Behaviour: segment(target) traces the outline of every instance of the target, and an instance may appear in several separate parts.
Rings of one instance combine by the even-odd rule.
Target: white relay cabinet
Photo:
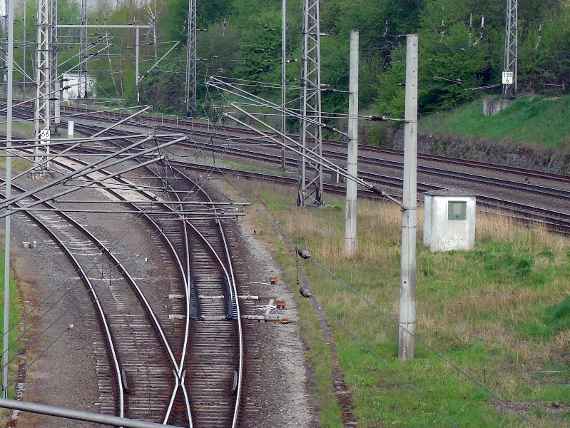
[[[434,252],[441,252],[457,250],[472,250],[475,244],[476,218],[476,197],[460,191],[444,190],[425,193],[424,207],[424,245]]]

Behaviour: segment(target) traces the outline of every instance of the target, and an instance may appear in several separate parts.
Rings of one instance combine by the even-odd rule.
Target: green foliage
[[[556,333],[560,331],[570,329],[570,297],[568,297],[558,305],[553,306],[549,308],[546,313],[546,321],[547,325],[551,328],[553,333]]]
[[[470,101],[477,92],[471,89],[499,83],[503,59],[505,4],[494,0],[328,0],[321,3],[321,31],[327,34],[322,40],[322,83],[332,88],[346,90],[348,82],[348,42],[350,30],[360,31],[361,49],[360,102],[363,109],[398,117],[403,114],[403,88],[405,61],[405,39],[399,35],[416,32],[420,34],[420,106],[423,112],[446,110]],[[198,3],[199,51],[199,79],[202,83],[209,74],[221,74],[256,81],[278,83],[280,79],[281,0],[211,0]],[[570,87],[570,7],[561,0],[520,0],[520,87],[523,92],[567,92]],[[184,91],[180,83],[185,73],[185,53],[188,0],[157,1],[158,29],[161,55],[177,40],[182,45],[158,67],[163,71],[144,82],[145,93],[159,98],[159,105],[178,106]],[[101,95],[124,97],[132,101],[134,96],[132,86],[134,62],[133,36],[130,31],[113,31],[112,76],[109,63],[102,55],[90,62],[90,72],[97,75]],[[121,1],[97,0],[89,16],[89,22],[124,23],[149,21],[145,8],[132,0]],[[301,54],[300,40],[302,0],[288,0],[289,52],[288,80],[292,83],[298,80]],[[330,111],[347,111],[347,96],[341,92],[325,92],[323,96],[324,109]],[[60,22],[77,22],[78,4],[72,0],[59,0]],[[28,1],[27,39],[35,38],[35,2]],[[155,50],[150,44],[150,35],[143,31],[142,54],[150,61]],[[259,87],[251,89],[278,102],[280,92]],[[61,48],[60,60],[69,59],[77,50]],[[21,16],[16,24],[16,34],[22,34]],[[207,92],[201,84],[198,96],[203,100]],[[166,87],[172,81],[180,82],[174,90]],[[22,51],[16,50],[17,60],[22,61]],[[27,69],[32,70],[30,54]]]
[[[240,75],[252,80],[266,80],[266,77],[271,76],[280,64],[275,58],[280,58],[281,41],[280,24],[280,15],[277,10],[273,10],[269,8],[262,8],[257,13],[244,17],[242,22],[244,26],[241,32],[240,43],[240,54],[241,64],[239,68]]]

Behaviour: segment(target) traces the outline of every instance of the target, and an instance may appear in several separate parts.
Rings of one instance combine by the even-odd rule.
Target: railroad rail
[[[225,139],[233,139],[250,136],[257,139],[256,143],[260,142],[258,134],[251,130],[239,127],[223,125],[212,126],[204,122],[189,120],[184,118],[176,119],[166,117],[160,118],[149,115],[144,115],[142,120],[135,120],[131,122],[137,126],[151,123],[155,127],[165,128],[165,123],[171,130],[174,126],[178,133],[182,130],[189,130],[195,135],[199,135],[209,137],[213,135]],[[570,183],[570,176],[555,174],[523,168],[513,167],[499,164],[470,160],[458,159],[442,156],[422,153],[418,153],[418,160],[441,163],[447,166],[452,165],[490,171],[520,175],[522,180],[529,177],[547,180],[560,183]],[[89,118],[97,119],[118,120],[127,117],[126,113],[95,112],[87,108],[67,107],[63,110],[75,114],[83,115],[89,113]],[[371,145],[361,144],[358,149],[364,159],[381,155],[403,156],[403,151],[387,149]],[[334,140],[324,140],[324,148],[331,151],[337,151],[344,148],[343,144]]]
[[[165,409],[164,402],[169,396],[173,384],[171,367],[168,355],[170,346],[159,338],[162,328],[136,281],[121,262],[107,246],[76,219],[58,209],[57,205],[45,201],[41,205],[50,212],[24,211],[28,217],[45,230],[70,260],[85,284],[93,301],[104,334],[111,370],[99,372],[101,411],[123,417],[145,420],[162,420]],[[95,265],[108,266],[108,278],[103,271],[100,279],[90,277],[86,267]],[[41,198],[30,195],[15,206],[22,208],[37,203]],[[13,185],[15,192],[24,193],[26,189]],[[136,388],[130,383],[136,372]]]
[[[184,403],[173,394],[165,421],[186,424],[175,411],[171,412],[173,406],[177,408],[189,406],[187,416],[191,426],[237,427],[242,388],[244,351],[240,308],[230,251],[225,235],[222,221],[217,214],[215,204],[205,189],[195,182],[186,173],[170,167],[170,172],[164,197],[180,202],[180,209],[185,210],[182,204],[191,200],[203,202],[214,210],[214,216],[202,218],[164,216],[145,214],[141,208],[133,204],[161,234],[175,255],[186,285],[185,289],[186,311],[193,319],[191,326],[187,324],[183,335],[184,343],[178,357],[178,373],[177,382],[182,386]],[[156,178],[156,183],[164,185],[166,181],[155,168],[146,167]],[[158,197],[154,193],[138,190],[140,194],[160,205]],[[114,177],[115,182],[134,188],[133,183],[121,177]],[[161,204],[165,212],[176,213],[175,204]],[[179,186],[186,186],[185,198],[180,198]],[[126,198],[115,190],[108,191],[122,200]],[[83,165],[88,163],[74,157],[66,156]],[[110,171],[100,170],[102,175],[111,175]],[[184,389],[186,381],[190,388]],[[62,165],[69,169],[69,165]]]
[[[488,209],[505,211],[515,220],[527,223],[541,223],[551,230],[567,234],[570,229],[570,213],[560,210],[543,208],[538,203],[525,203],[501,197],[487,195],[476,192],[480,205]],[[559,205],[570,200],[570,192],[564,188],[550,187],[532,184],[524,181],[516,181],[462,172],[452,171],[426,166],[420,166],[420,171],[427,175],[456,179],[466,182],[474,183],[483,188],[494,186],[498,189],[518,192],[541,198],[555,199]],[[238,158],[243,158],[277,165],[281,165],[280,150],[265,147],[263,151],[242,147],[238,147],[234,144],[227,144],[228,135],[212,131],[190,131],[191,136],[208,137],[207,142],[199,141],[195,138],[191,143],[180,143],[187,148],[221,153]],[[401,178],[397,176],[381,174],[364,169],[358,174],[363,178],[376,184],[393,188],[401,188]],[[565,186],[570,177],[541,173],[532,174],[533,171],[517,169],[524,172],[524,177],[531,176],[552,180],[559,185]],[[397,169],[401,167],[401,162],[386,161],[385,159],[368,159],[363,154],[361,161],[365,165],[382,167],[386,166]],[[443,189],[446,187],[423,182],[418,184],[418,191],[423,192]],[[181,132],[181,121],[175,128],[160,125],[158,128],[165,131]],[[328,152],[328,156],[334,157],[341,166],[345,156],[339,153]],[[297,162],[296,158],[288,156],[285,164],[296,169]],[[97,112],[96,116],[115,120],[117,115],[109,115]],[[244,132],[240,129],[240,135],[252,135],[252,131]],[[503,167],[503,171],[511,172],[511,168]],[[232,128],[224,127],[225,130],[237,130],[238,128]],[[140,122],[136,122],[136,126],[146,126]],[[194,127],[199,128],[204,126],[194,123]],[[158,123],[157,119],[151,118],[151,122]],[[254,140],[258,145],[261,140]],[[95,126],[91,129],[100,129]],[[336,144],[337,151],[340,145]],[[150,119],[145,117],[145,122]],[[328,183],[327,188],[332,188]]]
[[[514,220],[528,224],[540,224],[552,231],[563,234],[570,234],[570,213],[558,210],[544,208],[540,206],[487,195],[477,194],[478,202],[480,206],[490,211],[507,213]],[[236,157],[277,165],[281,164],[280,154],[275,154],[224,145],[214,145],[195,141],[190,143],[180,143],[181,146],[195,150],[212,151]],[[359,173],[360,177],[376,185],[390,188],[392,194],[397,195],[402,189],[402,178],[364,170]],[[419,181],[418,188],[419,194],[431,191],[444,190],[445,187]],[[265,174],[264,179],[274,182],[287,181],[292,184],[291,177],[280,176],[273,174]],[[331,178],[330,182],[325,184],[325,188],[336,193],[343,193],[343,187],[336,184],[336,180]],[[180,161],[171,161],[171,164],[181,167],[197,168],[196,164]],[[561,191],[552,196],[558,199],[570,201],[570,194],[566,191]],[[297,168],[297,159],[288,155],[286,159],[287,165],[293,168]],[[92,132],[101,128],[90,125],[84,129]],[[521,190],[529,192],[535,191],[532,186],[528,188],[523,184]],[[125,131],[116,131],[111,131],[116,135],[125,135]],[[544,194],[543,189],[536,189],[537,194]],[[234,170],[227,169],[227,172],[238,173]],[[515,188],[517,183],[512,183],[511,188]],[[80,130],[86,125],[78,125]],[[369,197],[372,192],[364,192]],[[216,168],[209,167],[210,171]]]

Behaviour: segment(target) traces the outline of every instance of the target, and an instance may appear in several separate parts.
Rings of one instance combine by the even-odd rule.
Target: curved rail
[[[183,264],[174,245],[170,239],[152,217],[146,213],[134,203],[130,203],[124,202],[139,213],[151,224],[168,247],[175,260],[177,266],[185,285],[184,289],[186,310],[185,319],[185,330],[182,347],[182,354],[178,362],[177,361],[165,333],[151,307],[143,292],[127,273],[129,278],[137,291],[137,295],[142,302],[145,309],[153,321],[154,326],[161,338],[161,340],[167,351],[170,361],[175,371],[175,384],[163,420],[163,424],[167,424],[172,411],[178,388],[182,388],[186,410],[186,416],[189,422],[189,427],[192,428],[192,418],[190,410],[190,398],[183,380],[184,374],[184,362],[187,351],[190,326],[190,275],[188,241],[186,237],[184,243],[186,250],[186,269]],[[101,182],[97,185],[110,194],[122,201],[126,201],[125,197],[119,192]],[[152,201],[158,201],[158,198],[152,193],[142,190],[137,190],[137,192]],[[65,169],[73,171],[75,169],[56,159],[51,162]],[[84,166],[88,163],[80,159],[67,155],[66,158]],[[117,176],[114,180],[126,184],[131,184],[126,180]],[[106,175],[111,175],[111,173],[103,169],[97,172]],[[186,236],[186,225],[183,221],[184,237]],[[169,205],[163,204],[164,208],[170,209]]]
[[[106,315],[99,298],[91,281],[78,260],[67,246],[50,228],[47,224],[34,214],[28,211],[24,213],[43,229],[54,241],[62,250],[71,261],[75,268],[79,273],[82,280],[88,289],[96,308],[100,323],[102,324],[110,357],[118,393],[118,412],[117,416],[124,417],[125,411],[125,400],[124,398],[125,392],[121,374],[121,367],[112,332]],[[64,218],[80,231],[84,228],[72,219],[62,213],[57,213]],[[12,184],[12,188],[17,191],[24,192],[19,186]],[[14,206],[21,207],[19,203]],[[0,180],[4,185],[5,180]],[[4,194],[1,199],[5,199]],[[31,198],[38,200],[40,198]]]

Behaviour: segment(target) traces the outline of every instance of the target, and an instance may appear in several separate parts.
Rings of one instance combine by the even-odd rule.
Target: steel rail
[[[235,309],[237,314],[238,334],[239,359],[238,364],[238,382],[234,409],[232,421],[232,427],[236,427],[238,422],[243,380],[243,363],[244,359],[243,330],[241,320],[241,311],[239,305],[239,301],[235,279],[229,248],[221,222],[221,218],[218,218],[217,223],[219,232],[224,245],[224,258],[226,258],[228,263],[228,268],[210,242],[194,224],[188,218],[183,223],[189,226],[199,238],[206,246],[217,261],[223,272],[226,279],[231,304]],[[181,175],[202,193],[210,203],[214,203],[211,198],[204,189],[179,170],[175,171]],[[181,201],[180,196],[168,182],[168,187],[177,200]],[[147,170],[159,179],[161,178],[153,169],[147,166]],[[166,208],[171,211],[176,211],[172,206],[166,204]],[[232,317],[231,309],[227,309],[227,318]],[[130,181],[121,178],[117,181],[128,182]],[[190,424],[192,427],[192,420],[190,417]],[[92,126],[86,128],[92,130]],[[216,212],[215,203],[213,207]],[[187,277],[190,278],[190,273]]]
[[[569,214],[558,212],[494,197],[482,195],[477,195],[482,205],[488,208],[495,209],[504,209],[514,214],[511,217],[516,220],[528,223],[538,222],[555,231],[565,233],[570,229],[570,219]],[[268,153],[258,152],[247,149],[240,149],[233,147],[221,146],[212,146],[211,144],[194,142],[194,143],[181,144],[194,149],[210,150],[225,153],[234,156],[257,160],[270,163],[277,164],[282,161]],[[364,171],[360,173],[361,177],[365,177],[368,181],[387,186],[393,187],[401,184],[401,178]],[[445,188],[441,186],[436,186],[425,183],[419,183],[419,187],[421,191],[440,190]],[[296,166],[297,159],[289,157],[286,161],[288,165]],[[98,129],[98,127],[86,126],[88,130]],[[565,221],[558,220],[560,217],[569,219]]]
[[[457,159],[444,156],[423,153],[419,153],[417,158],[427,161],[432,161],[466,167],[491,170],[492,171],[503,172],[537,178],[561,182],[570,182],[570,176],[549,173],[517,167],[513,167],[499,164],[488,163],[472,160]],[[221,138],[248,138],[243,135],[249,135],[253,138],[259,139],[259,135],[246,128],[241,127],[221,126],[216,126],[217,133],[211,132],[211,126],[200,122],[192,122],[182,118],[176,120],[168,118],[156,118],[148,115],[143,117],[145,122],[152,122],[156,123],[177,125],[177,130],[185,129],[195,134],[201,134],[205,136],[217,135]],[[400,156],[403,155],[401,151],[390,149],[385,149],[370,145],[363,145],[360,147],[363,152],[362,156],[365,156],[367,152]],[[331,140],[327,140],[322,142],[332,146],[343,147],[341,142]],[[104,116],[104,112],[98,112],[99,115]],[[141,122],[136,124],[140,126]]]
[[[238,382],[232,424],[232,428],[236,428],[238,423],[243,381],[244,350],[243,337],[243,328],[241,318],[241,311],[237,287],[230,250],[221,220],[219,218],[216,222],[221,237],[223,242],[226,260],[231,277],[231,286],[233,293],[233,298],[237,316],[238,334],[239,359],[238,366]],[[174,168],[175,171],[200,190],[205,199],[214,205],[211,205],[216,209],[212,198],[200,184],[193,180],[178,168]]]
[[[237,315],[236,320],[238,327],[238,344],[239,350],[238,373],[238,384],[232,422],[232,427],[237,426],[242,389],[243,378],[244,345],[243,347],[243,330],[241,320],[241,311],[239,305],[239,301],[233,268],[229,251],[229,247],[221,223],[221,217],[218,217],[217,223],[220,235],[224,244],[224,257],[228,262],[228,267],[224,262],[209,240],[204,235],[192,222],[191,219],[187,219],[181,223],[190,227],[193,231],[205,245],[217,261],[224,274],[230,297],[230,306],[229,304],[226,315],[229,319],[232,315],[231,308],[235,308]],[[180,171],[176,171],[203,193],[209,202],[213,204],[212,200],[202,187],[193,182],[190,178]],[[178,201],[181,201],[179,194],[167,183],[170,190],[175,196]],[[146,168],[159,179],[158,174],[151,168]],[[169,211],[176,212],[173,206],[165,205]],[[118,178],[117,181],[132,184],[123,178]],[[102,168],[98,173],[111,174]],[[153,200],[157,200],[157,196],[150,194],[146,195],[152,195]],[[190,427],[193,423],[189,415]],[[189,265],[187,278],[190,278]],[[188,298],[187,301],[189,305],[189,289],[187,294]],[[214,203],[213,210],[217,211]],[[184,395],[188,393],[183,389]],[[184,386],[183,381],[180,385]],[[180,368],[183,368],[182,362]],[[75,161],[82,162],[75,159]]]
[[[564,213],[523,204],[490,196],[478,195],[481,205],[491,209],[503,209],[512,213],[511,217],[515,220],[525,223],[541,223],[548,228],[557,232],[567,233],[570,229],[570,217]],[[187,147],[216,151],[226,153],[234,156],[257,160],[276,164],[282,162],[270,154],[246,149],[238,149],[226,146],[218,147],[205,143],[188,143]],[[394,187],[401,184],[401,178],[369,172],[361,172],[360,175],[369,181],[386,186]],[[419,187],[421,191],[440,190],[445,188],[441,186],[436,186],[425,183],[419,183]],[[287,165],[296,166],[297,159],[292,158],[287,158]],[[99,129],[98,127],[86,126],[87,130]],[[560,217],[568,219],[560,221]]]
[[[175,372],[175,386],[171,395],[163,420],[163,424],[167,423],[172,410],[176,394],[179,387],[182,389],[184,397],[187,416],[191,428],[192,426],[192,419],[190,411],[190,399],[183,380],[183,364],[187,350],[190,324],[190,282],[188,241],[185,239],[187,265],[186,272],[173,243],[172,242],[153,218],[134,202],[127,202],[121,193],[111,189],[101,181],[95,184],[136,210],[132,212],[142,215],[154,228],[159,234],[168,247],[175,260],[177,266],[183,278],[186,305],[185,330],[183,342],[183,351],[179,362],[176,361],[174,354],[161,327],[160,328],[163,345],[166,344],[171,362],[174,366]],[[128,190],[136,191],[156,203],[160,203],[155,194],[142,190],[133,188]],[[79,159],[73,158],[68,153],[65,157],[85,167],[88,163]],[[74,171],[73,168],[60,161],[52,162],[68,170]],[[119,177],[113,177],[113,180],[133,185],[126,180]],[[114,175],[104,169],[101,169],[96,172],[107,175]],[[151,311],[150,304],[146,303]],[[184,224],[184,231],[186,228],[185,221]],[[171,211],[170,207],[166,206]]]
[[[115,379],[116,386],[118,393],[118,416],[123,418],[125,410],[124,387],[121,374],[121,366],[108,319],[93,285],[87,274],[73,253],[67,246],[51,229],[40,217],[27,211],[25,214],[43,229],[54,241],[62,250],[67,257],[69,259],[87,287],[95,306],[99,321],[102,324]],[[64,215],[60,215],[71,223],[74,227],[80,231],[82,230],[82,226],[73,219],[69,219]],[[13,189],[22,192],[25,190],[14,184],[12,184]],[[18,206],[21,204],[16,203],[13,205]],[[5,183],[4,180],[0,180],[1,183]],[[0,196],[4,199],[4,195]]]

